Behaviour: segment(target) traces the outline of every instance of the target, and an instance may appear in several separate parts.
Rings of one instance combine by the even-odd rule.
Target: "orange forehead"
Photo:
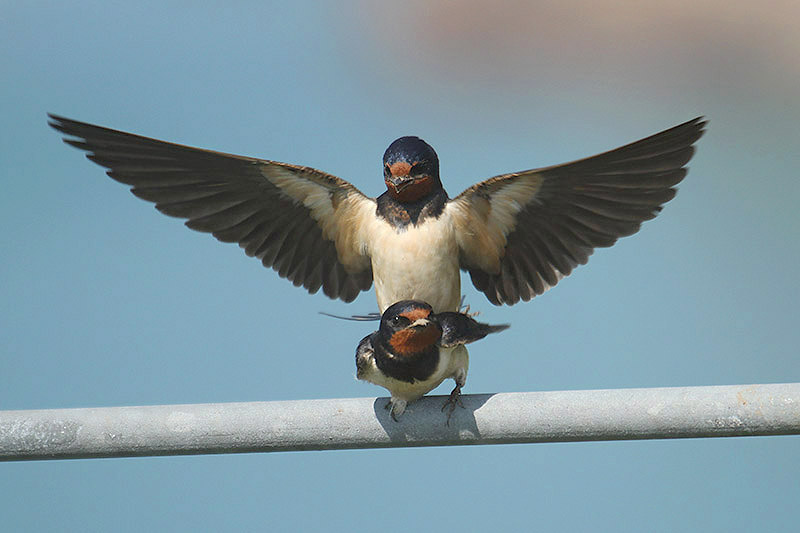
[[[399,161],[394,163],[389,166],[390,171],[393,176],[404,175],[408,175],[411,169],[411,165],[404,161]]]
[[[412,322],[422,318],[428,318],[432,312],[428,309],[424,308],[414,308],[404,312],[400,314],[407,318]]]

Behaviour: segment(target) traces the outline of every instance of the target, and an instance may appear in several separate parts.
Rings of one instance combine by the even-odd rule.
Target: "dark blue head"
[[[438,176],[438,168],[439,164],[438,157],[433,148],[420,138],[413,136],[405,136],[398,139],[391,143],[385,152],[383,158],[383,163],[390,166],[398,162],[403,162],[413,165],[414,163],[425,165],[430,173]]]
[[[396,303],[385,310],[382,316],[379,331],[384,340],[389,346],[395,355],[409,355],[415,353],[420,353],[432,348],[441,337],[442,331],[438,323],[434,318],[432,307],[423,301],[404,300]]]
[[[388,147],[383,156],[384,172],[384,179],[390,194],[396,199],[402,202],[414,202],[430,193],[438,184],[440,188],[438,156],[432,147],[417,137],[407,136],[396,140]]]

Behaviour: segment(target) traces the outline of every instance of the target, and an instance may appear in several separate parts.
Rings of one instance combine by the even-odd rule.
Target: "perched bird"
[[[152,202],[162,213],[186,219],[188,227],[210,233],[223,242],[234,242],[298,286],[349,302],[373,284],[381,313],[396,301],[412,299],[428,302],[436,313],[458,310],[460,295],[460,269],[469,272],[473,283],[494,304],[512,304],[538,296],[586,261],[595,248],[611,246],[618,238],[635,233],[643,221],[653,218],[675,194],[674,186],[684,178],[694,145],[703,133],[705,122],[698,118],[615,150],[566,164],[500,175],[480,182],[451,200],[441,184],[437,153],[418,137],[402,137],[390,144],[383,157],[383,177],[387,190],[376,199],[368,198],[348,182],[312,168],[192,148],[50,115],[50,125],[67,136],[65,142],[87,152],[87,158],[108,169],[109,177],[129,185],[134,195]]]
[[[387,405],[394,420],[403,413],[408,403],[418,399],[448,378],[453,378],[456,384],[443,408],[449,407],[448,420],[459,400],[461,389],[465,384],[468,367],[468,358],[465,344],[484,338],[488,334],[508,329],[509,325],[490,325],[478,322],[466,314],[458,312],[435,313],[430,305],[422,301],[404,300],[387,307],[381,318],[379,329],[360,341],[356,353],[357,378],[386,388],[391,394],[391,400]]]

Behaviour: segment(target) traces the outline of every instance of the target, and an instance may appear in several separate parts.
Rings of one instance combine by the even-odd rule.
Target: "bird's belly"
[[[468,355],[465,347],[463,345],[453,348],[441,348],[439,364],[433,374],[425,380],[415,380],[411,383],[395,379],[387,376],[378,370],[377,365],[372,358],[370,371],[363,377],[358,377],[374,384],[384,387],[390,392],[392,397],[411,402],[420,398],[440,385],[445,379],[454,378],[458,372],[462,370],[465,376],[468,368]]]
[[[404,231],[399,232],[383,221],[374,233],[370,252],[376,296],[381,313],[397,301],[410,299],[425,301],[433,307],[434,312],[458,311],[460,299],[460,277],[457,246],[452,228],[446,216],[442,215],[437,220],[427,220],[422,225],[409,227]]]

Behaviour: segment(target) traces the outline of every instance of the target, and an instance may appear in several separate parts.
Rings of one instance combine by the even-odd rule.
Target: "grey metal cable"
[[[483,394],[463,395],[464,409],[457,408],[448,426],[441,408],[445,397],[427,397],[411,404],[396,423],[384,408],[387,398],[371,398],[127,407],[0,411],[0,461],[24,460],[176,455],[459,445],[645,439],[717,437],[800,434],[800,383],[694,387]]]

